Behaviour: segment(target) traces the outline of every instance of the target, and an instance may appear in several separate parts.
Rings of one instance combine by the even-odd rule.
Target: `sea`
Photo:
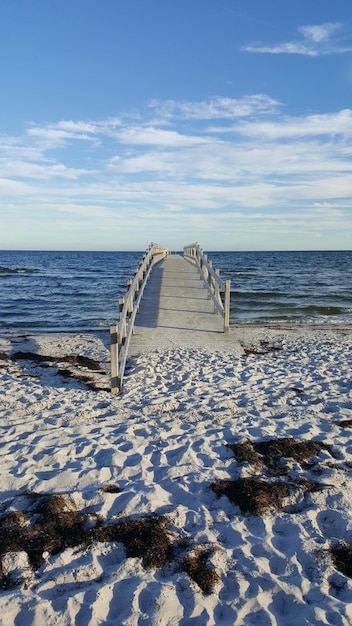
[[[118,299],[125,294],[127,280],[131,279],[144,252],[0,251],[0,332],[83,332],[103,330],[117,321]],[[352,251],[218,252],[207,252],[214,268],[219,268],[222,279],[231,279],[231,307],[230,322],[238,324],[258,323],[341,324],[352,322]]]

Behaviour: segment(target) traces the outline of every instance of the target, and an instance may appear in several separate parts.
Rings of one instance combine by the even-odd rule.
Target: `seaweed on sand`
[[[125,548],[127,557],[138,557],[142,558],[144,566],[155,568],[159,568],[165,566],[169,563],[171,556],[171,548],[172,542],[167,529],[169,525],[169,521],[164,517],[151,516],[146,518],[124,520],[114,524],[97,526],[92,533],[92,539],[96,541],[103,542],[119,541],[123,543]]]
[[[341,543],[330,547],[329,552],[333,562],[336,568],[346,576],[352,579],[352,544],[343,542]]]
[[[289,495],[289,484],[281,482],[270,483],[259,479],[251,478],[240,478],[236,480],[221,480],[211,483],[210,488],[220,497],[225,494],[231,502],[239,506],[242,513],[249,513],[255,515],[262,515],[271,509],[278,511],[282,510],[283,502]]]
[[[271,475],[282,475],[288,473],[288,466],[282,461],[285,459],[292,459],[299,463],[302,463],[317,455],[320,451],[325,450],[333,457],[331,446],[323,442],[315,441],[302,441],[289,437],[257,442],[246,441],[232,444],[227,444],[227,447],[232,450],[236,458],[240,462],[247,462],[251,465],[258,467],[264,464]]]
[[[219,576],[215,570],[209,567],[208,562],[209,557],[213,554],[214,550],[211,548],[202,548],[198,545],[193,551],[193,552],[185,557],[182,562],[182,570],[188,574],[200,588],[205,593],[210,593],[215,585],[220,580]]]

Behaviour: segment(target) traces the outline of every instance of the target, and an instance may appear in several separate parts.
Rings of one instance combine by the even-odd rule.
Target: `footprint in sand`
[[[346,536],[347,523],[341,514],[335,511],[331,510],[327,510],[317,513],[317,524],[320,530],[324,536],[330,539],[344,539]]]
[[[271,542],[274,548],[278,551],[285,554],[285,557],[295,553],[297,545],[299,544],[299,530],[297,525],[293,523],[288,522],[286,523],[282,520],[277,520],[273,525],[272,529],[274,534]]]

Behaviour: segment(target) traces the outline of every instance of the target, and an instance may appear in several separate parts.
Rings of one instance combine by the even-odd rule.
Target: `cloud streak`
[[[317,25],[308,25],[300,27],[298,30],[300,37],[292,41],[281,42],[273,44],[265,44],[262,42],[256,42],[245,45],[241,47],[242,51],[251,53],[274,54],[291,54],[315,57],[337,54],[343,54],[352,51],[352,44],[345,45],[338,35],[343,32],[344,28],[343,24],[337,22],[335,23],[325,23]]]
[[[164,102],[153,100],[149,105],[160,117],[166,120],[172,119],[201,120],[224,119],[230,119],[246,117],[254,114],[265,113],[271,113],[277,110],[279,105],[278,101],[264,94],[256,94],[237,99],[229,98],[213,98],[207,101],[190,102],[169,100]]]

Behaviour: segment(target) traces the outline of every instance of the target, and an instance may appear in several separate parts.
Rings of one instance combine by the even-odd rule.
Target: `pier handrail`
[[[220,313],[224,319],[224,331],[226,334],[229,330],[230,310],[231,280],[224,281],[220,277],[220,270],[214,270],[212,266],[212,261],[208,260],[208,255],[202,250],[197,242],[188,245],[183,248],[184,259],[194,264],[197,268],[210,297],[213,301],[214,305],[214,312]]]
[[[139,268],[135,270],[133,280],[128,280],[127,285],[128,289],[124,297],[119,299],[119,311],[118,324],[110,326],[110,345],[111,367],[111,392],[116,395],[121,390],[127,358],[129,344],[133,331],[136,314],[137,314],[144,291],[152,270],[156,263],[160,261],[170,254],[169,250],[157,244],[151,243],[139,264]]]

